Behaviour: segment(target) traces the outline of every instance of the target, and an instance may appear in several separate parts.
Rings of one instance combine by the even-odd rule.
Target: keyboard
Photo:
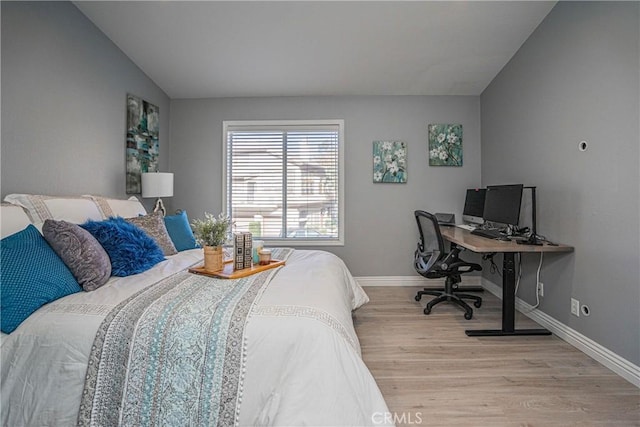
[[[491,239],[495,239],[504,238],[505,236],[504,234],[499,231],[495,229],[478,229],[471,231],[471,234]]]

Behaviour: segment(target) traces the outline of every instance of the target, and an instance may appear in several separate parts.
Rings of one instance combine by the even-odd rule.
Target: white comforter
[[[294,251],[283,268],[274,277],[257,303],[247,325],[248,349],[245,380],[239,419],[239,425],[285,425],[298,426],[379,425],[380,414],[387,412],[387,407],[374,380],[361,358],[358,340],[353,327],[351,311],[368,301],[367,296],[352,277],[342,261],[330,253],[318,251]],[[43,307],[31,316],[13,333],[2,337],[1,396],[3,426],[70,426],[76,424],[87,362],[96,331],[110,309],[137,291],[189,266],[200,260],[202,250],[191,250],[171,257],[145,273],[125,278],[112,278],[108,284],[96,291],[71,295]]]

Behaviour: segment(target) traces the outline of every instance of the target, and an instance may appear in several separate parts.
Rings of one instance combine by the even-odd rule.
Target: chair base
[[[477,296],[459,292],[458,288],[454,286],[453,280],[451,278],[447,278],[444,289],[442,290],[425,288],[421,291],[418,291],[415,297],[415,301],[420,301],[423,295],[431,295],[436,297],[428,302],[423,312],[426,315],[430,314],[433,307],[441,302],[448,301],[456,304],[465,310],[464,319],[470,320],[473,315],[473,309],[462,299],[470,299],[474,301],[473,305],[477,308],[480,308],[482,303],[482,298]]]
[[[459,287],[455,288],[455,292],[483,292],[486,290],[481,286],[465,286],[463,287]],[[445,287],[431,287],[427,288],[423,288],[426,290],[433,291],[437,291],[441,292],[445,291]]]

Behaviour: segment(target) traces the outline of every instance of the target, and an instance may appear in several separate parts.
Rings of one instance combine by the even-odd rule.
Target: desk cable
[[[518,258],[518,274],[515,287],[515,294],[516,296],[519,288],[520,282],[522,275],[522,254],[520,253],[516,253],[516,254]]]
[[[501,271],[495,262],[493,258],[496,253],[494,252],[492,253],[486,253],[482,255],[482,259],[490,262],[490,273],[493,274],[498,274],[499,277],[502,277]]]
[[[540,251],[540,259],[536,274],[536,304],[529,310],[525,313],[529,313],[538,308],[540,304],[540,296],[537,289],[537,284],[540,283],[540,276],[541,268],[543,261],[543,257],[544,253]],[[520,252],[518,257],[519,261],[518,274],[515,290],[515,294],[517,295],[519,285],[522,274],[522,255]]]

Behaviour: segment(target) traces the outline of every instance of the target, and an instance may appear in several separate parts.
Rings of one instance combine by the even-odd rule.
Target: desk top
[[[575,249],[571,246],[560,244],[556,246],[550,245],[545,242],[542,246],[534,245],[527,245],[519,244],[514,241],[503,241],[491,239],[471,234],[468,230],[457,227],[440,227],[441,233],[444,239],[470,250],[481,253],[486,252],[529,252],[533,253],[546,252],[571,252]]]

